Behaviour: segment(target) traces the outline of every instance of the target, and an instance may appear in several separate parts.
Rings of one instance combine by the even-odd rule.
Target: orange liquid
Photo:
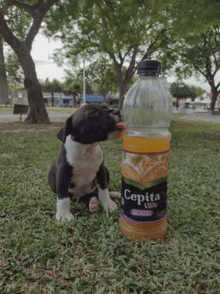
[[[167,229],[167,219],[166,217],[161,220],[151,223],[133,223],[128,221],[121,217],[120,216],[119,225],[120,229],[123,235],[127,236],[130,238],[134,238],[141,241],[147,239],[161,239],[165,236]],[[122,149],[125,151],[128,151],[136,153],[148,153],[161,152],[166,151],[170,149],[170,141],[171,137],[148,137],[130,136],[123,133],[123,145]]]
[[[125,135],[125,133],[122,137],[123,141],[123,145],[122,148],[124,151],[128,151],[136,153],[136,152],[145,153],[151,153],[165,151],[170,149],[170,137],[145,137],[133,136]]]

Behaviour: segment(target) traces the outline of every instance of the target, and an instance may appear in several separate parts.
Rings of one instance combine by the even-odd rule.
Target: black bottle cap
[[[151,60],[145,59],[141,61],[140,61],[138,65],[138,74],[141,76],[158,76],[160,74],[161,70],[161,63],[157,60]]]

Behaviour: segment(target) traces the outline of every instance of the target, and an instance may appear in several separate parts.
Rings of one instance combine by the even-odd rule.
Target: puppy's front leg
[[[109,184],[109,173],[107,169],[103,163],[102,164],[100,167],[98,172],[97,173],[98,191],[98,196],[101,203],[104,209],[107,213],[110,212],[117,210],[117,204],[110,198],[108,186]]]
[[[61,199],[57,198],[57,206],[56,219],[59,221],[66,222],[64,221],[69,221],[75,218],[74,217],[71,213],[70,210],[70,197]]]
[[[106,189],[101,189],[98,185],[98,196],[101,203],[104,209],[107,213],[110,212],[116,211],[117,209],[117,204],[112,200],[111,199],[109,195],[109,191],[107,187]]]
[[[58,175],[57,188],[57,196],[58,194],[57,201],[57,206],[56,219],[63,222],[72,220],[74,218],[70,211],[70,201],[68,189],[71,177],[72,167],[70,166],[66,166],[64,167],[59,169]]]

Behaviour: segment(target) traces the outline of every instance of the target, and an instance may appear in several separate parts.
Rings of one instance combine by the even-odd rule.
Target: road
[[[202,121],[211,122],[220,123],[220,115],[212,115],[211,113],[205,112],[197,112],[199,113],[194,112],[196,113],[192,113],[182,114],[178,117],[183,120],[194,121]]]

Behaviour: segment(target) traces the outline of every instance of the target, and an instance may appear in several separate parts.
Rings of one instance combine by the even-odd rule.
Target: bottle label
[[[138,154],[126,152],[123,152],[122,169],[122,189],[121,212],[121,216],[131,222],[152,223],[165,218],[167,213],[167,186],[168,162],[169,150],[164,152],[151,154]]]

